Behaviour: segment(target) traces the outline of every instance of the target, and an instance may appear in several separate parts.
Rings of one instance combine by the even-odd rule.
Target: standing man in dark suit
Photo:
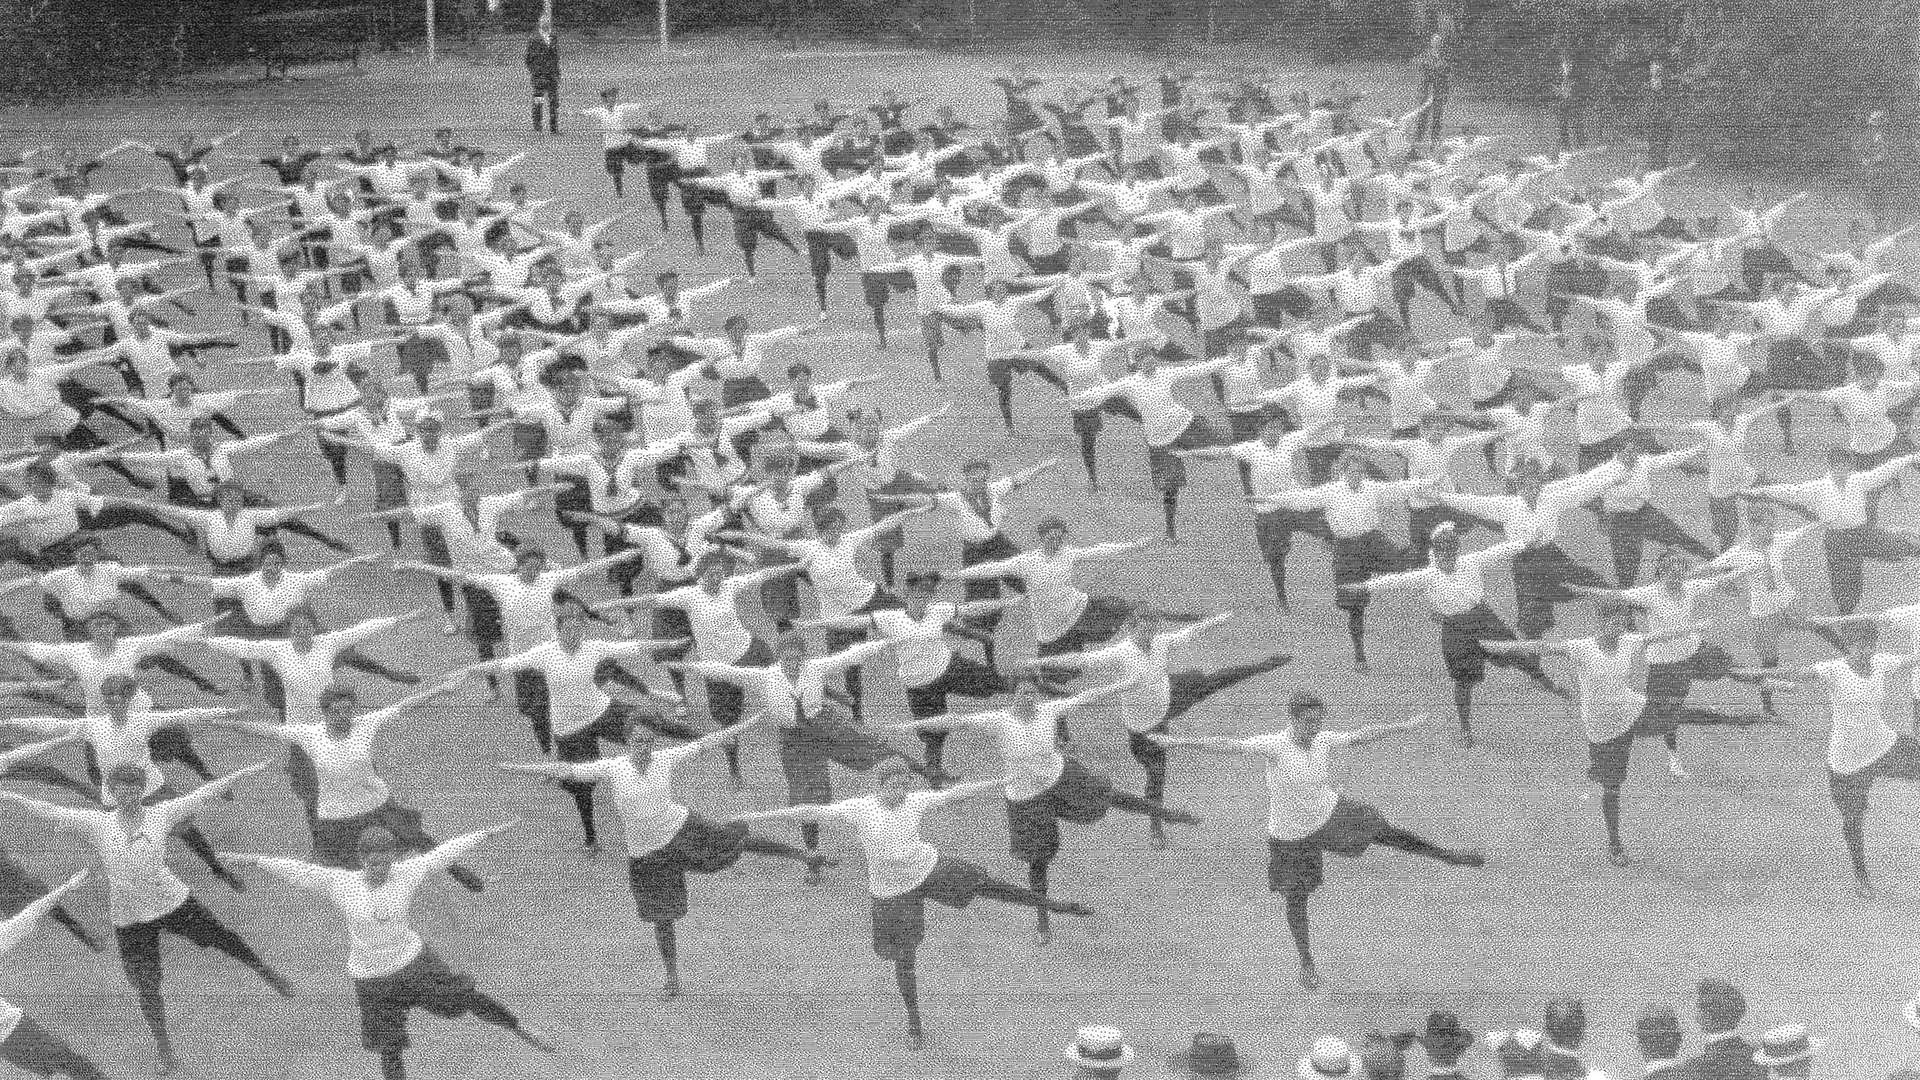
[[[1767,1069],[1754,1061],[1756,1047],[1739,1033],[1747,1008],[1742,992],[1726,980],[1710,978],[1699,981],[1696,990],[1696,1007],[1699,1026],[1705,1038],[1700,1053],[1687,1060],[1684,1067],[1687,1080],[1765,1080]]]
[[[546,111],[546,125],[549,133],[558,135],[559,95],[560,74],[557,40],[553,32],[550,14],[543,14],[527,44],[525,62],[531,84],[532,98],[531,116],[535,133],[542,131],[542,105],[544,100]]]

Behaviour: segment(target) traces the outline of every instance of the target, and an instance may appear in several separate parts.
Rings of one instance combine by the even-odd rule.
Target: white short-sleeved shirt
[[[623,824],[628,855],[634,859],[646,856],[666,846],[682,828],[690,813],[687,807],[674,801],[671,786],[673,770],[699,752],[692,744],[655,749],[645,771],[638,770],[630,758],[623,756],[572,765],[573,775],[578,779],[608,782],[614,804]]]
[[[1610,741],[1627,733],[1637,721],[1646,704],[1645,696],[1632,687],[1633,667],[1643,649],[1644,635],[1624,634],[1611,653],[1601,649],[1597,638],[1570,639],[1565,645],[1578,673],[1581,718],[1589,741],[1596,744]]]
[[[1354,744],[1351,732],[1320,731],[1304,749],[1295,741],[1290,728],[1241,741],[1243,745],[1265,759],[1269,802],[1268,835],[1276,840],[1295,841],[1306,838],[1325,824],[1333,812],[1339,798],[1330,781],[1330,751]]]
[[[920,830],[923,813],[941,800],[935,792],[909,792],[899,807],[887,808],[874,796],[850,800],[819,808],[820,815],[852,826],[867,863],[870,894],[877,898],[900,896],[919,886],[938,862],[938,852],[923,839]]]
[[[362,723],[343,738],[333,738],[322,723],[285,725],[280,730],[283,737],[303,748],[312,759],[318,783],[317,814],[322,820],[343,820],[378,809],[391,799],[390,789],[374,770],[373,747],[376,725]]]
[[[945,673],[955,653],[946,640],[945,629],[956,618],[956,605],[945,602],[936,602],[929,604],[922,617],[915,619],[902,609],[887,609],[871,613],[873,625],[883,638],[894,643],[901,684],[909,689],[927,686]]]
[[[1833,772],[1844,775],[1859,772],[1881,757],[1894,745],[1896,734],[1885,718],[1887,676],[1898,660],[1891,655],[1879,654],[1874,656],[1867,675],[1857,674],[1844,658],[1836,658],[1813,665],[1813,669],[1828,687],[1832,727],[1827,755],[1828,766]]]
[[[656,595],[656,605],[681,609],[687,614],[700,659],[732,663],[745,656],[754,641],[741,619],[735,603],[743,585],[732,579],[722,584],[718,593],[710,593],[698,583],[669,590]]]

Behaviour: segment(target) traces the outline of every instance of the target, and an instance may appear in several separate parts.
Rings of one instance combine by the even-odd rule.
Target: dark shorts
[[[956,695],[972,698],[986,699],[1008,691],[1010,687],[994,668],[984,663],[956,653],[951,656],[946,668],[935,680],[922,686],[905,688],[910,712],[915,719],[925,719],[948,712],[948,695]]]
[[[388,511],[408,506],[408,495],[405,473],[400,467],[383,461],[373,461],[369,466],[374,482],[374,510]]]
[[[879,273],[863,271],[861,275],[863,297],[867,306],[877,309],[885,307],[894,293],[903,292],[913,287],[913,277],[905,271]]]
[[[1108,777],[1091,771],[1072,757],[1066,757],[1062,774],[1050,788],[1030,800],[1006,802],[1010,854],[1025,863],[1050,861],[1058,852],[1060,844],[1059,821],[1064,820],[1077,824],[1088,824],[1099,821],[1110,810],[1113,785]]]
[[[1629,773],[1632,748],[1637,733],[1630,731],[1605,742],[1589,743],[1590,766],[1587,774],[1591,781],[1604,787],[1617,787],[1623,784]]]
[[[162,932],[178,936],[203,949],[220,947],[231,939],[232,935],[196,898],[190,897],[178,907],[160,918],[115,929],[115,938],[122,964],[132,982],[157,987],[162,979],[161,957],[159,943]]]
[[[1407,554],[1396,546],[1382,533],[1376,530],[1351,538],[1333,538],[1332,543],[1332,572],[1335,586],[1363,583],[1372,577],[1404,569],[1409,561]],[[1349,610],[1361,610],[1367,606],[1369,595],[1364,592],[1349,593],[1336,591],[1336,605]]]
[[[1482,681],[1491,655],[1483,642],[1512,640],[1515,635],[1484,603],[1462,614],[1444,618],[1441,623],[1440,648],[1449,677],[1456,683],[1473,684]]]
[[[639,919],[650,922],[674,921],[685,916],[688,910],[686,877],[688,873],[714,873],[732,866],[744,852],[745,825],[722,825],[697,813],[691,813],[668,845],[642,856],[629,859],[629,882]]]
[[[1317,889],[1323,883],[1324,855],[1330,853],[1344,857],[1356,857],[1362,854],[1387,825],[1384,815],[1371,804],[1340,798],[1328,820],[1308,836],[1295,840],[1269,839],[1269,886],[1271,891],[1291,895],[1306,895]]]
[[[868,728],[843,716],[837,708],[829,707],[797,726],[780,728],[778,739],[778,755],[789,793],[789,805],[815,805],[831,802],[833,798],[829,764],[838,764],[855,772],[866,772],[898,752],[891,744]]]
[[[397,972],[382,977],[354,980],[354,990],[361,1017],[362,1046],[369,1051],[402,1050],[411,1045],[406,1022],[409,1009],[419,1008],[446,1019],[455,1019],[468,1013],[475,986],[473,977],[454,971],[431,948],[423,948],[419,956]]]
[[[49,892],[49,887],[24,866],[5,853],[0,851],[0,913],[9,916],[16,913],[28,904]]]
[[[0,1059],[20,1070],[36,1076],[51,1077],[56,1075],[77,1077],[84,1074],[78,1071],[78,1055],[66,1042],[31,1018],[22,1016],[12,1031],[0,1045]]]
[[[1301,511],[1283,507],[1270,510],[1260,510],[1253,515],[1254,531],[1262,556],[1269,561],[1276,561],[1290,552],[1293,533],[1305,533],[1312,536],[1325,537],[1327,533],[1324,515],[1318,510]]]
[[[1087,605],[1072,625],[1059,637],[1037,644],[1037,654],[1042,657],[1055,656],[1079,651],[1089,646],[1102,644],[1112,639],[1137,609],[1137,605],[1117,598],[1095,596],[1089,598]]]
[[[1885,778],[1920,781],[1920,740],[1909,734],[1900,734],[1889,749],[1867,766],[1853,773],[1842,774],[1829,771],[1830,790],[1834,803],[1844,817],[1857,817],[1865,813],[1871,788],[1876,779]]]
[[[1173,451],[1198,449],[1222,445],[1223,439],[1204,418],[1196,416],[1175,440],[1163,447],[1148,446],[1150,476],[1154,487],[1163,492],[1176,491],[1186,483],[1186,468],[1184,460],[1176,455]]]
[[[561,761],[571,763],[591,762],[600,759],[599,743],[603,741],[620,743],[625,741],[627,724],[630,719],[645,719],[640,710],[627,703],[616,700],[597,718],[568,735],[554,737],[555,756]]]
[[[875,955],[884,960],[899,960],[911,957],[925,938],[925,903],[930,900],[952,908],[963,908],[971,902],[988,876],[982,868],[964,860],[942,856],[918,887],[898,896],[872,899],[872,942]]]
[[[476,643],[484,645],[499,644],[505,637],[501,612],[497,598],[486,588],[463,584],[461,589],[468,615],[470,635]]]

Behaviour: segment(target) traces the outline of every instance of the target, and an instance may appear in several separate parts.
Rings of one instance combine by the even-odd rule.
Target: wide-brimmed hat
[[[1805,1024],[1795,1023],[1778,1026],[1769,1030],[1761,1037],[1760,1047],[1752,1057],[1755,1063],[1770,1067],[1788,1064],[1808,1058],[1825,1046],[1824,1040],[1812,1038]]]
[[[1233,1040],[1228,1036],[1212,1033],[1195,1033],[1188,1048],[1168,1059],[1171,1066],[1188,1071],[1191,1075],[1206,1077],[1238,1077],[1244,1066]]]
[[[1359,1068],[1359,1060],[1348,1043],[1338,1038],[1323,1038],[1316,1042],[1307,1056],[1300,1059],[1297,1068],[1299,1076],[1306,1080],[1341,1080],[1357,1075]]]
[[[1125,1042],[1124,1035],[1117,1027],[1095,1025],[1078,1028],[1072,1043],[1063,1052],[1066,1059],[1078,1066],[1091,1069],[1116,1069],[1131,1063],[1135,1056],[1134,1048]]]
[[[1436,1010],[1428,1015],[1423,1032],[1413,1040],[1430,1054],[1459,1056],[1473,1046],[1476,1040],[1474,1034],[1465,1027],[1458,1016],[1450,1011]]]

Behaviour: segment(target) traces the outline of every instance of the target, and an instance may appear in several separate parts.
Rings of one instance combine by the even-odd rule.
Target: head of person
[[[316,612],[307,607],[299,607],[292,610],[287,617],[286,623],[288,638],[295,648],[303,650],[310,648],[321,629],[321,624]]]
[[[1064,520],[1057,516],[1049,515],[1041,520],[1036,527],[1036,534],[1042,550],[1050,555],[1059,552],[1064,545],[1068,532],[1068,527]]]
[[[529,544],[523,544],[514,553],[516,576],[524,583],[531,584],[546,571],[548,564],[547,555],[543,548]]]
[[[319,698],[319,706],[324,726],[329,735],[335,738],[342,738],[352,733],[355,711],[358,706],[357,692],[347,686],[333,686],[323,691]]]
[[[919,618],[924,614],[928,606],[937,599],[943,578],[938,572],[929,570],[908,571],[902,578],[903,587],[902,600],[906,610],[912,617]]]
[[[556,606],[555,618],[556,638],[561,647],[569,651],[578,650],[585,638],[587,616],[578,604],[565,604]]]
[[[104,785],[113,802],[117,807],[128,810],[139,807],[145,794],[148,777],[142,766],[128,762],[117,765],[107,773]]]
[[[1748,1005],[1741,990],[1729,981],[1718,978],[1703,978],[1696,984],[1694,999],[1697,1024],[1703,1034],[1713,1036],[1737,1031],[1743,1024]]]
[[[812,658],[812,648],[805,637],[797,633],[788,632],[782,635],[776,644],[776,655],[781,666],[790,671],[796,670]]]
[[[627,756],[635,768],[644,772],[652,762],[655,746],[656,734],[652,728],[636,720],[626,724],[624,728]]]
[[[990,473],[990,464],[982,459],[971,459],[964,464],[962,470],[963,481],[968,489],[976,491],[985,489],[988,485]]]
[[[216,486],[214,493],[215,506],[228,516],[237,515],[244,506],[244,492],[239,486],[229,483],[223,483]]]
[[[401,848],[397,837],[384,827],[376,826],[362,832],[356,844],[356,850],[363,874],[373,882],[384,882],[391,874],[395,863],[399,857]]]
[[[1476,1043],[1475,1035],[1463,1025],[1456,1013],[1445,1010],[1435,1010],[1428,1015],[1424,1029],[1416,1040],[1434,1065],[1443,1068],[1455,1066]]]
[[[31,495],[41,501],[49,500],[58,484],[58,477],[53,468],[43,461],[33,461],[24,469],[23,476]]]
[[[86,629],[90,642],[103,649],[111,648],[117,643],[125,628],[124,618],[111,611],[101,611],[90,616],[86,623]]]
[[[1846,658],[1856,671],[1864,672],[1868,670],[1879,645],[1879,630],[1875,623],[1863,623],[1847,626],[1841,636]]]
[[[1596,605],[1596,636],[1604,647],[1610,650],[1618,644],[1622,636],[1632,631],[1634,624],[1634,609],[1626,604],[1611,602]],[[1549,1004],[1549,1013],[1565,1003],[1560,1000]],[[1551,1025],[1543,1025],[1549,1037],[1554,1037]]]
[[[1853,369],[1853,377],[1856,385],[1865,389],[1874,389],[1885,374],[1885,366],[1877,357],[1861,355],[1855,358]]]
[[[1368,463],[1364,457],[1355,453],[1344,453],[1339,460],[1339,476],[1349,487],[1358,489],[1367,478]]]
[[[1792,1023],[1778,1026],[1767,1031],[1761,1037],[1759,1050],[1754,1055],[1755,1062],[1766,1067],[1770,1076],[1789,1078],[1811,1077],[1814,1056],[1823,1047],[1823,1040],[1813,1038],[1805,1024]]]
[[[1461,543],[1459,532],[1452,522],[1442,522],[1433,529],[1430,538],[1430,552],[1433,565],[1446,572],[1451,572],[1457,564]]]
[[[1534,1031],[1522,1029],[1514,1031],[1490,1033],[1488,1040],[1495,1052],[1503,1076],[1508,1078],[1539,1077],[1544,1071],[1542,1034]]]
[[[1687,553],[1676,549],[1668,549],[1660,554],[1655,563],[1655,574],[1662,583],[1671,586],[1677,586],[1687,581],[1694,569],[1696,563]]]
[[[70,540],[68,545],[73,559],[74,565],[84,571],[91,570],[100,561],[104,553],[102,543],[98,536],[90,533],[78,533]]]
[[[896,758],[883,761],[873,769],[876,796],[882,805],[891,808],[901,805],[912,788],[913,775],[904,762]]]
[[[277,539],[267,541],[259,547],[256,557],[256,568],[261,577],[269,583],[277,582],[285,571],[287,560],[287,553],[283,544]]]
[[[1269,447],[1274,447],[1279,445],[1288,432],[1289,421],[1285,413],[1277,409],[1269,411],[1263,420],[1259,435],[1262,442]]]
[[[1837,480],[1843,480],[1852,474],[1855,465],[1853,453],[1845,445],[1837,445],[1830,448],[1827,455],[1828,473]]]
[[[1328,708],[1322,698],[1309,693],[1297,692],[1290,699],[1288,709],[1293,737],[1301,745],[1308,745],[1324,727]]]
[[[1636,1021],[1636,1035],[1641,1056],[1647,1062],[1673,1061],[1677,1058],[1683,1042],[1681,1027],[1673,1009],[1664,1005],[1649,1005],[1642,1010]]]
[[[1134,1048],[1126,1043],[1124,1033],[1112,1026],[1096,1025],[1082,1027],[1076,1031],[1073,1042],[1064,1050],[1064,1056],[1075,1068],[1076,1080],[1116,1080],[1136,1056]]]
[[[1407,1064],[1403,1046],[1393,1038],[1378,1032],[1372,1032],[1363,1038],[1359,1052],[1360,1070],[1366,1080],[1404,1080]]]

